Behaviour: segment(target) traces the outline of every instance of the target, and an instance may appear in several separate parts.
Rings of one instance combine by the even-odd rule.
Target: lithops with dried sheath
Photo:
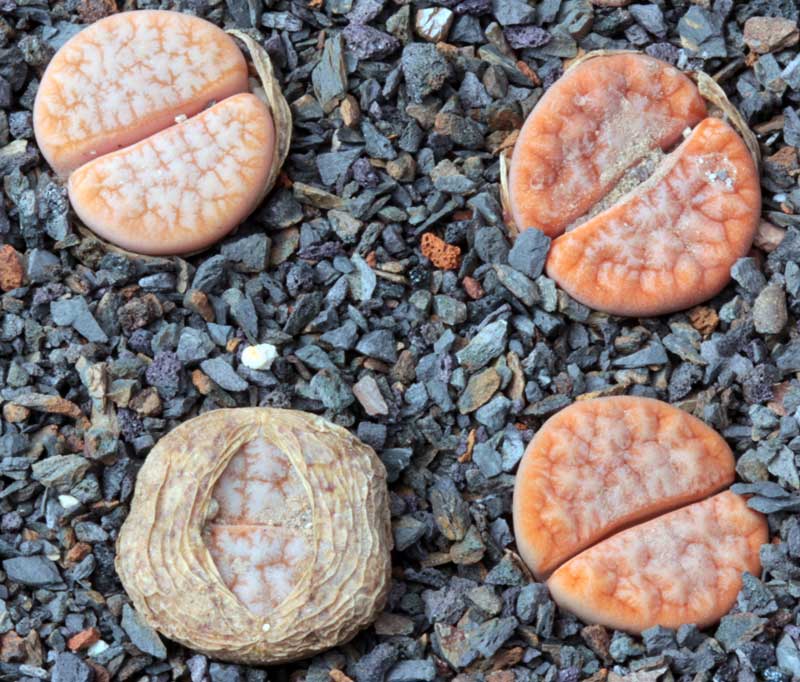
[[[522,128],[512,156],[505,194],[516,229],[539,228],[554,239],[546,267],[548,275],[573,297],[594,309],[621,315],[656,315],[688,308],[717,294],[729,282],[731,265],[749,250],[759,221],[761,202],[757,162],[758,153],[754,138],[716,84],[704,74],[696,74],[697,84],[672,66],[640,53],[591,56],[570,68],[541,98]]]
[[[768,540],[765,517],[747,508],[744,498],[725,490],[734,480],[734,458],[723,438],[700,420],[659,400],[623,396],[589,400],[573,404],[546,421],[529,445],[517,473],[513,505],[517,549],[538,578],[546,579],[555,600],[587,621],[638,633],[657,624],[673,628],[685,623],[711,625],[732,607],[742,584],[742,572],[760,573],[759,548]]]
[[[297,411],[263,408],[212,410],[181,425],[159,441],[140,470],[130,512],[118,536],[116,569],[139,614],[164,635],[213,658],[252,664],[270,664],[303,658],[344,642],[370,623],[384,605],[390,582],[391,533],[385,469],[372,450],[343,429],[313,415]]]
[[[184,254],[203,249],[224,236],[249,215],[273,184],[288,151],[292,118],[263,49],[249,37],[239,35],[248,48],[260,82],[249,80],[247,62],[233,39],[208,21],[175,12],[146,10],[116,14],[95,23],[72,38],[55,54],[41,81],[34,107],[34,128],[38,144],[49,163],[68,184],[70,200],[78,217],[96,234],[119,247],[139,253],[159,255]]]

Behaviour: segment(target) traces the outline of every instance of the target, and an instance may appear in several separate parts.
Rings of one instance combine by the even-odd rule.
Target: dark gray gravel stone
[[[213,661],[208,668],[208,672],[212,682],[247,682],[246,672],[238,665],[218,663]]]
[[[492,12],[494,16],[501,25],[506,26],[528,24],[535,22],[536,18],[536,8],[522,0],[492,0]]]
[[[3,568],[11,581],[24,585],[39,587],[55,584],[61,582],[61,576],[55,563],[47,557],[39,555],[23,556],[10,558],[3,561]]]
[[[401,62],[408,95],[414,102],[421,103],[425,97],[439,90],[450,75],[450,68],[445,58],[440,54],[435,45],[416,43],[410,43],[404,47]]]
[[[638,24],[655,36],[663,38],[667,32],[667,28],[661,8],[655,4],[633,4],[627,8]]]
[[[216,255],[202,261],[199,266],[192,281],[191,288],[195,289],[208,293],[213,293],[224,283],[226,275],[227,258],[222,255]]]
[[[393,666],[388,672],[386,678],[386,682],[432,682],[436,677],[436,669],[433,661],[426,659],[413,659],[401,661]]]
[[[344,57],[344,40],[341,34],[336,34],[325,41],[321,60],[311,73],[314,91],[320,104],[325,112],[331,111],[345,95],[347,90],[347,75]]]
[[[388,643],[382,643],[375,647],[368,653],[360,659],[354,667],[354,675],[356,682],[383,682],[385,676],[388,671],[397,660],[399,656],[396,647]]]
[[[228,362],[221,358],[217,357],[200,362],[201,370],[206,374],[218,385],[222,388],[229,391],[242,391],[247,389],[248,385],[246,381],[239,376]]]
[[[42,249],[33,249],[28,252],[26,260],[26,273],[28,280],[34,283],[43,283],[54,280],[61,271],[61,261],[56,255],[49,251]]]
[[[339,372],[334,366],[329,369],[320,369],[311,380],[310,387],[313,394],[326,408],[334,410],[343,410],[356,401],[350,386],[344,380]]]
[[[32,468],[32,478],[48,488],[52,488],[59,492],[66,492],[81,480],[90,467],[90,461],[78,455],[55,455],[33,463]]]
[[[62,326],[71,326],[80,334],[90,341],[103,343],[108,341],[108,337],[92,315],[86,300],[83,296],[77,296],[72,298],[53,301],[50,306],[51,314],[55,323]]]
[[[92,682],[95,678],[94,670],[77,655],[70,652],[63,652],[58,654],[51,672],[51,682]]]
[[[388,363],[394,363],[397,359],[396,343],[393,332],[387,329],[380,329],[369,332],[362,336],[356,346],[356,351],[364,355],[381,360]]]
[[[766,619],[747,613],[727,615],[722,618],[714,636],[727,652],[733,651],[752,640],[762,632],[766,623]]]
[[[506,262],[509,254],[509,247],[503,232],[498,228],[490,226],[478,229],[475,234],[475,242],[474,247],[476,252],[483,262],[491,264],[501,264]]]
[[[508,254],[508,262],[514,268],[532,279],[536,279],[542,274],[547,255],[549,251],[551,240],[540,229],[530,228],[522,231],[517,237]]]
[[[151,628],[137,612],[130,605],[124,604],[122,611],[122,615],[121,626],[130,638],[132,643],[141,651],[159,659],[165,659],[167,655],[167,651],[157,632]]]
[[[375,28],[361,23],[351,23],[342,31],[347,48],[360,59],[382,59],[394,53],[400,46],[400,42],[397,38]]]
[[[661,342],[657,339],[652,339],[645,347],[638,351],[624,357],[616,358],[613,362],[614,366],[624,368],[633,368],[646,367],[652,365],[662,365],[668,362],[666,352]]]
[[[221,255],[234,265],[235,270],[241,272],[256,273],[266,271],[269,261],[271,240],[264,234],[255,234],[222,244]]]
[[[551,35],[545,30],[536,26],[529,25],[527,26],[509,26],[503,30],[503,34],[511,47],[515,49],[532,48],[540,47],[546,45],[551,39]]]
[[[674,648],[676,644],[674,630],[660,626],[654,626],[642,632],[642,638],[648,655],[656,655],[660,654],[667,649]]]
[[[198,362],[205,359],[215,350],[216,346],[209,336],[203,331],[188,327],[182,329],[177,348],[177,355],[179,360],[184,363],[189,363]]]
[[[506,320],[499,320],[486,326],[475,335],[463,349],[456,353],[457,360],[467,371],[474,371],[480,369],[497,357],[505,350],[508,327]]]

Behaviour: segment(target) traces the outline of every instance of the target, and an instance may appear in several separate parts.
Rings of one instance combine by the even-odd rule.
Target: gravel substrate
[[[459,682],[569,682],[576,680],[787,682],[800,674],[800,381],[800,248],[798,7],[794,0],[707,1],[623,5],[626,1],[443,0],[438,4],[353,0],[187,2],[160,6],[192,12],[222,26],[249,27],[273,57],[295,116],[293,147],[277,189],[233,237],[192,258],[133,258],[109,252],[71,225],[65,193],[49,172],[32,142],[31,109],[39,77],[55,49],[85,23],[113,11],[113,0],[1,0],[0,16],[0,161],[5,199],[0,220],[0,373],[0,559],[0,679],[62,682],[153,681],[430,682],[458,677]],[[132,610],[114,571],[114,540],[127,512],[137,470],[154,443],[173,426],[204,410],[245,405],[292,407],[318,413],[350,429],[378,451],[389,472],[395,541],[393,589],[384,615],[351,643],[308,661],[269,670],[215,663],[160,638]],[[734,282],[708,305],[662,319],[626,320],[595,313],[565,296],[541,272],[547,244],[533,232],[510,248],[500,209],[498,151],[513,145],[514,130],[579,50],[635,48],[676,64],[715,75],[758,134],[763,150],[764,220],[754,252],[733,267]],[[639,638],[578,622],[555,607],[544,586],[532,582],[515,555],[509,515],[514,468],[541,421],[581,396],[622,394],[659,397],[700,417],[723,433],[737,455],[741,492],[753,492],[752,506],[768,513],[775,542],[762,548],[763,576],[749,576],[733,612],[710,631],[652,629]],[[430,230],[462,250],[459,270],[437,271],[420,253],[420,237]],[[272,344],[244,358],[241,351],[253,343]],[[787,21],[744,22],[755,15]],[[120,9],[160,7],[141,2]]]

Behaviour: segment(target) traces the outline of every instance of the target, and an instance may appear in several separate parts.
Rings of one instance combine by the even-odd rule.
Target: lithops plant
[[[524,124],[511,159],[506,198],[515,229],[537,227],[555,239],[545,269],[574,298],[595,309],[621,315],[656,315],[690,307],[717,294],[729,282],[731,265],[749,251],[759,220],[761,203],[757,164],[757,144],[719,88],[705,74],[697,74],[698,84],[668,64],[645,55],[626,53],[591,56],[575,65],[545,93]],[[736,123],[744,139],[728,122]]]
[[[116,14],[95,23],[72,38],[54,55],[41,81],[34,107],[34,132],[42,153],[57,173],[68,182],[69,197],[77,216],[95,233],[115,245],[139,253],[156,255],[183,254],[203,249],[224,236],[249,215],[272,186],[288,151],[292,118],[263,49],[247,36],[236,34],[246,43],[261,83],[250,82],[245,58],[231,37],[205,20],[175,12],[145,10]]]
[[[538,578],[545,579],[556,602],[587,621],[637,633],[657,624],[673,628],[688,622],[704,626],[714,623],[732,607],[742,583],[742,572],[760,572],[759,549],[768,539],[765,517],[749,509],[744,499],[725,489],[734,481],[734,457],[724,440],[712,429],[689,414],[658,400],[621,396],[577,402],[550,418],[531,441],[520,465],[515,484],[513,507],[515,535],[519,552]]]
[[[210,411],[175,428],[152,449],[138,476],[131,509],[118,537],[116,569],[138,612],[162,634],[214,658],[252,664],[269,664],[299,659],[344,642],[372,621],[385,602],[390,582],[390,552],[392,545],[385,469],[373,451],[343,429],[313,415],[296,411],[265,408],[241,408]]]

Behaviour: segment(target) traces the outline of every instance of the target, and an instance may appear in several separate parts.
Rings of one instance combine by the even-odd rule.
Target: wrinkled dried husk
[[[753,159],[757,170],[761,165],[761,157],[759,145],[756,137],[740,113],[729,100],[724,91],[712,77],[701,71],[691,72],[690,76],[696,83],[701,96],[710,104],[709,110],[711,114],[728,121],[743,139]]]
[[[130,512],[117,539],[116,569],[139,614],[164,635],[213,658],[251,664],[268,664],[301,659],[346,641],[371,622],[383,606],[390,583],[392,541],[385,470],[373,450],[341,428],[321,418],[300,411],[262,408],[212,410],[177,427],[155,445],[139,473]],[[203,540],[203,528],[209,515],[214,485],[239,447],[260,434],[285,452],[305,487],[313,519],[313,541],[315,550],[305,573],[292,592],[266,620],[250,612],[225,585]],[[322,541],[331,542],[327,549],[320,547]]]
[[[271,114],[275,131],[275,142],[270,170],[258,198],[258,204],[262,201],[274,186],[290,148],[293,125],[291,110],[281,90],[279,82],[275,74],[268,54],[259,44],[244,32],[237,30],[226,31],[244,43],[250,53],[251,61],[259,77],[260,85],[250,90],[265,103]],[[154,257],[130,251],[117,246],[101,238],[84,225],[75,217],[76,231],[83,236],[95,238],[106,250],[139,259],[164,258],[165,256]],[[213,244],[201,250],[184,254],[174,254],[184,257],[188,257],[209,249]],[[235,227],[228,236],[236,231]]]
[[[244,43],[250,53],[251,59],[261,82],[261,88],[256,89],[254,93],[265,102],[271,113],[275,130],[275,142],[271,167],[260,196],[259,202],[267,195],[274,185],[283,164],[289,152],[293,122],[290,108],[282,92],[280,84],[273,70],[270,58],[266,50],[246,33],[240,30],[232,29],[227,32]]]
[[[756,137],[740,113],[729,100],[723,89],[706,72],[697,71],[686,73],[695,82],[702,97],[710,104],[709,113],[723,119],[727,120],[741,136],[753,159],[757,169],[760,169],[761,161],[760,149]],[[514,149],[501,151],[500,163],[501,202],[510,236],[514,239],[519,232],[518,226],[514,224],[510,207],[510,195],[508,187],[508,179],[509,167],[508,159]],[[567,71],[593,58],[621,54],[642,54],[634,50],[595,50],[580,56],[571,61],[567,67]]]

